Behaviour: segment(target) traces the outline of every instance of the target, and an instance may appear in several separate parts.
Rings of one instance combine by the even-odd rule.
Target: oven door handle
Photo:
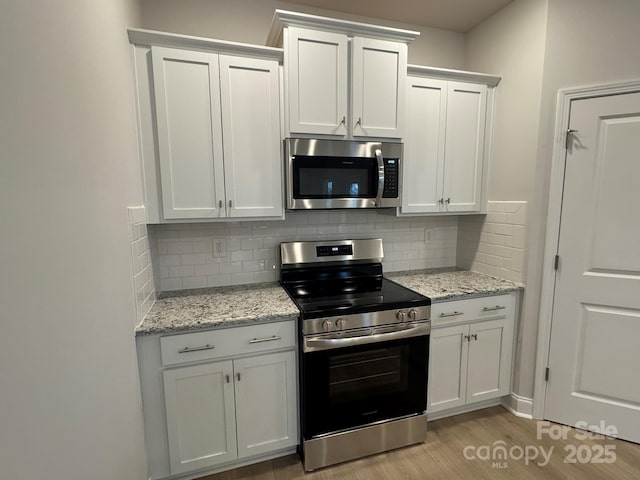
[[[430,322],[426,323],[416,324],[409,327],[402,327],[397,330],[389,332],[362,336],[342,338],[332,338],[312,337],[304,339],[303,351],[308,352],[355,346],[374,343],[378,343],[386,341],[426,335],[430,334]]]

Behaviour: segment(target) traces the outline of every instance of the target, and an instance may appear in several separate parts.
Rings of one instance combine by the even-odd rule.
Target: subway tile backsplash
[[[144,205],[143,206],[128,207],[129,233],[131,248],[135,295],[137,323],[140,323],[151,308],[156,297],[152,261],[152,253],[150,247],[150,243],[155,243],[149,238]]]
[[[327,240],[353,238],[382,238],[385,252],[384,271],[395,271],[456,266],[458,217],[423,217],[399,218],[377,211],[338,211],[332,212],[288,212],[285,221],[241,222],[156,225],[149,225],[152,255],[157,266],[156,282],[161,291],[275,281],[279,276],[277,249],[280,242],[314,240]]]
[[[524,278],[524,260],[527,201],[489,201],[487,207],[487,214],[460,217],[458,227],[458,245],[457,260],[458,266],[497,277],[517,282],[522,283]]]

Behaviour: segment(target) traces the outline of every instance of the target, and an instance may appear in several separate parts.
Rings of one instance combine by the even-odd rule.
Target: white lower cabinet
[[[230,380],[233,374],[233,366],[231,361],[185,367],[168,370],[163,374],[171,473],[181,473],[199,469],[226,462],[237,458],[234,388]]]
[[[432,330],[430,338],[430,351],[428,385],[428,402],[427,413],[435,413],[509,395],[512,358],[515,302],[515,294],[497,296],[432,304]]]
[[[235,459],[261,454],[297,444],[295,388],[295,352],[291,351],[228,361],[172,369],[163,372],[171,473],[181,473],[225,463]]]
[[[170,336],[146,336],[137,339],[145,422],[145,430],[150,476],[153,480],[180,474],[199,472],[206,474],[293,452],[298,442],[295,322],[291,321]]]

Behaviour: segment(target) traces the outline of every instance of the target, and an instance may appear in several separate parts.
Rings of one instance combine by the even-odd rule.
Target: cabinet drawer
[[[431,318],[432,326],[446,325],[483,319],[502,318],[513,314],[515,305],[515,294],[501,295],[433,303],[431,309]]]
[[[234,356],[295,346],[295,321],[279,322],[200,332],[168,336],[160,338],[162,365],[168,365],[213,359],[234,355]]]

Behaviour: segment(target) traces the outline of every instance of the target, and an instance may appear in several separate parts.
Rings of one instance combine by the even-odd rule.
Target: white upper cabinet
[[[440,212],[442,205],[442,197],[445,151],[445,145],[447,82],[416,77],[408,77],[406,134],[404,144],[404,157],[401,212],[406,213],[423,213]]]
[[[352,88],[352,136],[403,138],[406,71],[407,67],[407,44],[361,37],[353,37]]]
[[[222,130],[220,113],[218,60],[215,54],[158,47],[153,47],[152,58],[156,113],[158,149],[162,190],[162,205],[165,217],[173,219],[218,217],[221,213],[218,204],[220,199],[224,199],[224,174],[222,166]]]
[[[490,135],[491,111],[488,107],[494,91],[485,84],[447,80],[446,74],[463,78],[468,77],[484,81],[493,86],[498,85],[499,77],[468,72],[450,71],[425,67],[412,67],[408,70],[426,70],[431,74],[441,74],[442,79],[429,76],[409,75],[407,83],[406,120],[401,214],[457,213],[462,212],[479,212],[483,210],[483,187],[485,183],[485,158]]]
[[[480,192],[484,146],[487,89],[485,85],[455,82],[449,82],[448,88],[446,134],[444,180],[444,187],[443,196],[445,209],[450,212],[471,211],[480,211]]]
[[[141,153],[144,170],[145,193],[149,224],[177,220],[222,220],[230,218],[282,218],[284,206],[282,181],[279,60],[282,55],[282,50],[131,29],[128,36],[134,45]],[[181,48],[167,47],[170,43]]]
[[[288,30],[287,56],[289,77],[288,75],[289,128],[292,133],[325,134],[347,136],[347,127],[348,103],[347,99],[348,83],[348,40],[346,35],[291,27]]]
[[[328,135],[338,139],[370,137],[396,139],[403,137],[406,74],[407,66],[407,43],[420,33],[411,31],[345,21],[291,12],[277,10],[268,41],[272,45],[282,45],[284,49],[286,136]]]
[[[223,134],[224,170],[227,216],[232,217],[273,217],[282,215],[283,211],[280,133],[278,62],[270,60],[220,55],[219,60]]]

